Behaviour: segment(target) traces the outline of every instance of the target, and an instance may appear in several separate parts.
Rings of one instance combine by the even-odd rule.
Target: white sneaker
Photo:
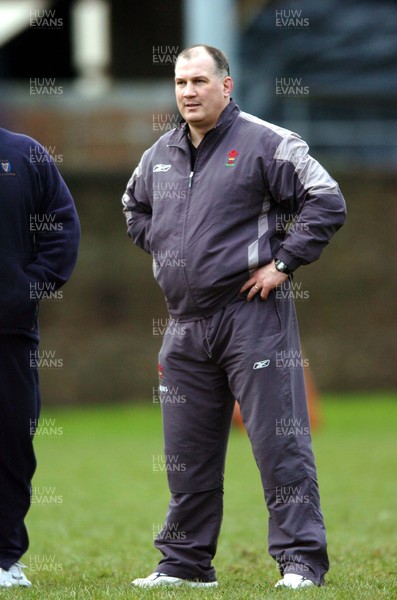
[[[11,576],[8,571],[7,571],[0,567],[0,587],[4,587],[3,588],[12,586],[11,577]]]
[[[7,571],[1,568],[0,569],[0,587],[9,587],[16,586],[31,587],[31,583],[26,577],[22,571],[22,569],[26,566],[19,562],[15,562]]]
[[[138,578],[133,581],[132,585],[139,587],[151,587],[164,586],[162,585],[177,586],[186,585],[190,587],[217,587],[218,585],[217,581],[209,582],[205,582],[190,580],[174,577],[159,572],[155,572],[145,578]]]
[[[275,585],[275,587],[284,587],[292,589],[297,589],[314,586],[315,584],[314,582],[298,574],[288,573],[283,576],[283,579],[279,580]]]

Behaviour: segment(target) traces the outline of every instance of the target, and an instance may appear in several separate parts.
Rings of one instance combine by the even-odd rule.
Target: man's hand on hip
[[[247,300],[250,301],[256,294],[260,293],[261,299],[266,300],[270,291],[283,283],[288,279],[289,276],[279,271],[275,268],[274,261],[270,263],[257,269],[245,283],[240,290],[240,293],[245,293],[248,289]]]

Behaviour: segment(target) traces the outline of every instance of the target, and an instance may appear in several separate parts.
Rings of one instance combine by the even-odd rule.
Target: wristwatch
[[[283,273],[287,275],[289,275],[293,273],[294,272],[290,269],[288,267],[284,262],[276,258],[274,262],[275,263],[275,267],[278,271]]]

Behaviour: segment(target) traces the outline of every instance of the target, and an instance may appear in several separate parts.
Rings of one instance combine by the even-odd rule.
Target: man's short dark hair
[[[225,54],[220,50],[214,47],[203,44],[198,44],[188,47],[181,51],[177,57],[177,62],[180,58],[189,59],[194,56],[194,50],[198,48],[204,48],[206,51],[212,58],[214,62],[216,74],[221,78],[228,76],[230,76],[230,68],[228,60]]]

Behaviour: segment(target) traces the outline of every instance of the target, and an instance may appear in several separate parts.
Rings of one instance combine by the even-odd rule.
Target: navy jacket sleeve
[[[36,167],[37,184],[39,188],[39,193],[36,203],[36,212],[30,216],[30,226],[34,239],[34,259],[26,266],[25,271],[29,279],[51,284],[54,289],[58,289],[69,279],[76,264],[80,237],[80,225],[76,209],[70,192],[53,160],[44,149],[40,147],[40,156],[45,157]]]
[[[45,292],[50,293],[60,288],[69,278],[76,264],[80,235],[80,225],[73,199],[55,163],[43,146],[30,137],[0,128],[0,316],[0,333],[22,333],[38,338],[38,326],[37,322],[38,304]]]

